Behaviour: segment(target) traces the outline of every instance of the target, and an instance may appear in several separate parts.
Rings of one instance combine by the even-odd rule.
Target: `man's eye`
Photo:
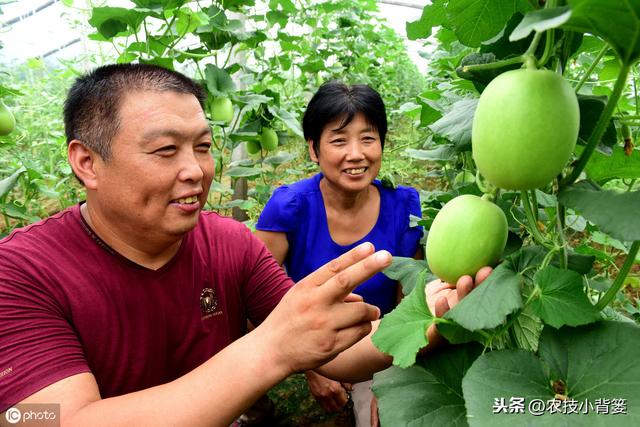
[[[345,142],[345,140],[343,139],[335,139],[337,140],[333,140],[329,143],[334,144],[340,144]]]
[[[198,144],[197,149],[200,151],[208,152],[210,149],[212,145],[212,144],[208,142],[204,143]]]
[[[168,146],[164,146],[157,149],[154,153],[159,154],[164,154],[162,155],[170,154],[176,151],[176,147],[174,145],[170,145]]]

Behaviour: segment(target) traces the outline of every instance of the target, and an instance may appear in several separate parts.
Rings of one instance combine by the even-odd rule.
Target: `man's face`
[[[136,245],[136,240],[144,240],[143,245],[151,243],[177,240],[196,225],[199,213],[205,204],[214,173],[214,161],[210,152],[211,142],[211,132],[202,110],[194,95],[172,92],[136,91],[125,95],[119,110],[120,127],[111,144],[111,157],[107,162],[97,159],[95,167],[97,175],[96,186],[90,207],[109,230],[131,244]]]

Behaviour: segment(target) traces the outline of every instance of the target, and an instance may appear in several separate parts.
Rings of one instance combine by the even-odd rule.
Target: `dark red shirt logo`
[[[218,305],[218,299],[216,294],[214,290],[210,288],[204,288],[201,293],[200,298],[200,306],[202,314],[205,315],[213,313],[216,309]]]

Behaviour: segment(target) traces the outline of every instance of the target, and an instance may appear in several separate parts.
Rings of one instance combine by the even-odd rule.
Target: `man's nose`
[[[185,181],[194,181],[196,182],[202,180],[204,173],[201,166],[196,157],[195,153],[186,153],[183,157],[181,166],[179,174],[179,179]]]

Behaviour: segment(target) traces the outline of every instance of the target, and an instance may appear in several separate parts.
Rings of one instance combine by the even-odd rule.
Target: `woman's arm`
[[[280,265],[282,265],[287,255],[289,246],[285,232],[276,232],[257,230],[256,229],[255,234],[259,239],[263,241],[278,263]]]

